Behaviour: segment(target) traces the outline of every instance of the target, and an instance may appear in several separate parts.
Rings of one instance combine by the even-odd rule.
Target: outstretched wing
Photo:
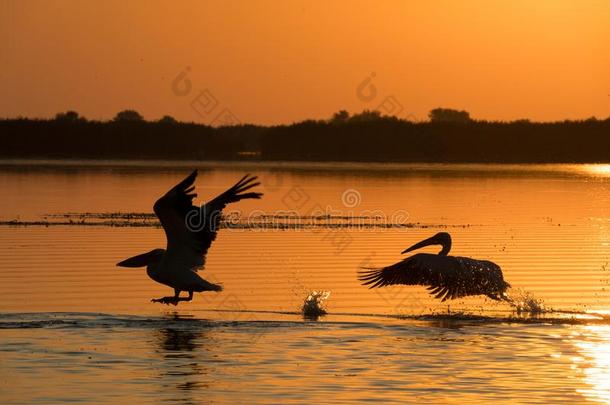
[[[220,224],[222,211],[228,204],[245,199],[260,199],[263,194],[258,192],[245,192],[261,184],[257,181],[257,177],[248,174],[243,177],[233,186],[199,208],[199,228],[195,233],[200,244],[200,248],[205,254],[215,239]]]
[[[197,176],[196,170],[170,190],[154,204],[154,211],[161,223],[165,231],[167,239],[167,255],[168,259],[180,264],[180,267],[195,269],[204,265],[205,261],[205,255],[215,237],[220,222],[222,210],[228,203],[235,202],[245,198],[260,198],[262,193],[242,193],[259,184],[254,177],[246,175],[235,185],[208,203],[200,207],[194,206],[192,201],[197,196],[194,192],[194,183]]]
[[[366,269],[359,273],[359,280],[370,288],[380,287],[399,284],[406,285],[418,285],[427,286],[428,292],[443,301],[471,295],[487,294],[486,288],[490,285],[489,276],[495,275],[495,270],[500,268],[492,262],[475,260],[463,257],[443,256],[420,253],[393,265],[378,269]]]

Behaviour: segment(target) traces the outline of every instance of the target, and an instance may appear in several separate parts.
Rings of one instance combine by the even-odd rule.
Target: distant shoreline
[[[386,162],[372,161],[356,161],[326,160],[322,161],[302,160],[213,160],[173,159],[149,159],[143,158],[139,159],[79,158],[55,158],[51,157],[31,158],[6,158],[0,157],[0,167],[17,166],[92,167],[135,167],[150,168],[161,167],[165,168],[180,167],[209,167],[232,168],[244,168],[253,167],[269,169],[312,168],[327,168],[350,169],[365,166],[369,168],[390,169],[394,168],[399,170],[405,167],[440,167],[478,166],[482,168],[498,166],[503,167],[546,166],[551,167],[555,166],[578,165],[588,164],[595,165],[610,165],[610,155],[607,161],[579,162],[570,161],[566,162],[494,162],[490,161],[478,162],[462,162],[412,161],[408,162],[390,161]]]
[[[377,117],[367,121],[306,121],[289,125],[271,126],[237,125],[216,128],[200,124],[174,122],[58,120],[0,119],[0,158],[7,162],[12,160],[53,161],[61,160],[114,162],[135,161],[154,164],[165,161],[178,161],[217,164],[222,161],[232,165],[259,163],[277,164],[296,163],[343,163],[347,164],[370,163],[384,164],[415,163],[479,163],[492,164],[597,163],[610,162],[610,119],[540,123],[526,121],[502,122],[475,121],[459,122],[412,122],[390,117]]]

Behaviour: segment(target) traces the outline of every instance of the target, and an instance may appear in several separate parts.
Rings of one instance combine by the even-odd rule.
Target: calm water
[[[183,163],[160,163],[149,166],[121,163],[22,166],[4,162],[0,167],[0,222],[0,328],[0,402],[168,402],[187,403],[282,402],[288,403],[381,401],[444,403],[501,402],[530,403],[610,401],[610,165],[485,166],[473,165],[255,165]],[[152,220],[120,222],[100,214],[150,212],[153,201],[196,167],[201,168],[196,187],[203,201],[223,191],[247,171],[261,176],[265,199],[232,205],[243,226],[262,216],[299,229],[281,230],[258,226],[222,230],[209,253],[204,277],[225,285],[223,293],[198,295],[193,302],[171,308],[148,301],[172,292],[148,279],[143,270],[118,268],[113,265],[126,257],[165,245],[164,234]],[[442,303],[430,299],[422,287],[393,287],[373,292],[357,284],[356,271],[362,265],[386,265],[401,259],[401,250],[441,230],[452,233],[454,254],[492,260],[501,266],[517,297],[527,293],[554,311],[535,317],[517,313],[510,306],[475,297]],[[304,320],[298,310],[311,290],[331,291],[325,306],[330,314],[316,321]],[[310,219],[321,212],[331,216],[325,220]],[[8,225],[13,219],[26,225]]]

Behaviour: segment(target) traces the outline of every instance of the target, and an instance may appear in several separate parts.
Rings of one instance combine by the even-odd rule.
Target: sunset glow
[[[0,404],[126,403],[311,404],[553,404],[610,403],[610,0],[128,0],[0,0]]]
[[[189,104],[199,91],[209,90],[221,108],[227,107],[242,122],[265,124],[287,123],[308,118],[327,118],[340,108],[352,112],[375,108],[391,95],[403,106],[397,115],[422,121],[430,109],[441,106],[468,110],[474,118],[505,120],[524,118],[546,121],[610,116],[610,3],[603,1],[547,0],[533,1],[389,1],[378,3],[362,1],[309,2],[237,1],[129,1],[82,2],[67,1],[1,1],[0,6],[1,69],[0,82],[4,94],[0,99],[0,116],[52,117],[56,112],[73,109],[90,119],[110,119],[121,109],[134,108],[151,120],[169,114],[181,120],[208,123],[216,117],[196,113]],[[171,89],[172,80],[188,66],[193,89],[187,97],[176,96]],[[373,73],[377,94],[371,101],[358,98],[356,88]]]

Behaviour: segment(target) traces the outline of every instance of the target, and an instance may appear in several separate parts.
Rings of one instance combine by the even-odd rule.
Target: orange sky
[[[74,109],[88,118],[109,119],[120,109],[135,108],[148,119],[156,119],[167,113],[181,120],[209,123],[229,110],[238,121],[264,124],[287,123],[308,118],[325,118],[341,108],[351,112],[376,108],[390,96],[402,106],[399,116],[425,119],[428,110],[438,106],[467,109],[474,118],[507,120],[521,118],[548,120],[610,116],[610,1],[565,0],[457,1],[212,1],[173,2],[169,1],[0,1],[0,117],[26,116],[49,117],[59,111]],[[172,89],[172,79],[189,66],[190,91],[179,97]],[[369,84],[375,87],[364,86],[358,94],[357,87],[373,72],[375,76]],[[208,91],[195,102],[197,113],[190,103],[204,90]]]

